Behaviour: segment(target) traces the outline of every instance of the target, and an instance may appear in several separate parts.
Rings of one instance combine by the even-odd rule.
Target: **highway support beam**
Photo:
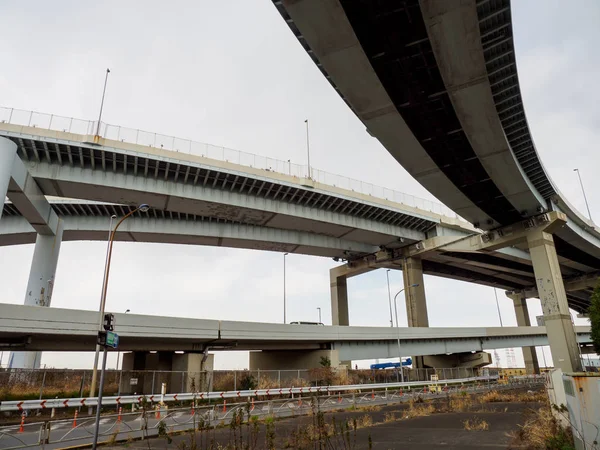
[[[403,259],[402,264],[403,279],[405,290],[404,290],[408,324],[409,327],[429,327],[426,299],[423,274],[422,262],[420,258],[416,257],[408,257]],[[412,356],[413,368],[424,368],[424,356]]]
[[[368,272],[375,269],[375,267],[364,266],[358,267],[352,267],[346,264],[330,269],[331,310],[332,314],[332,325],[349,326],[348,292],[347,285],[347,278]]]
[[[7,197],[37,232],[37,236],[24,305],[50,306],[52,291],[63,232],[63,223],[52,208],[34,179],[29,173],[26,166],[17,154],[17,147],[15,143],[8,139],[0,137],[0,196]],[[9,368],[40,368],[41,352],[14,352],[9,359]]]
[[[566,224],[567,218],[563,212],[553,211],[533,216],[523,221],[482,234],[468,236],[449,242],[428,240],[410,246],[406,251],[406,255],[415,257],[431,250],[463,252],[491,251],[523,243],[529,248],[539,297],[541,301],[548,338],[555,367],[559,368],[566,372],[577,372],[582,370],[577,341],[570,315],[564,286],[552,235],[555,231]]]
[[[526,297],[522,292],[507,292],[506,295],[513,301],[517,323],[518,326],[531,326]],[[540,372],[536,349],[535,347],[522,347],[522,351],[527,374],[539,374]]]

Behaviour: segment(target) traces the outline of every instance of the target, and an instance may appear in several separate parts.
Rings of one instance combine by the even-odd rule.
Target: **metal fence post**
[[[119,395],[120,397],[121,391],[122,377],[122,373],[123,371],[121,367],[119,375],[118,396]]]
[[[281,370],[278,370],[278,388],[281,389]]]
[[[237,371],[234,371],[234,391],[237,391]]]
[[[184,387],[184,382],[185,372],[182,372],[181,375],[182,375],[181,378],[181,391],[179,392],[183,393],[185,392]]]
[[[40,395],[39,399],[42,400],[43,390],[45,386],[46,372],[46,370],[44,369],[42,382],[40,390]]]
[[[152,382],[151,391],[150,395],[154,394],[155,382],[155,373],[157,372],[153,371]],[[143,385],[142,388],[143,390]]]

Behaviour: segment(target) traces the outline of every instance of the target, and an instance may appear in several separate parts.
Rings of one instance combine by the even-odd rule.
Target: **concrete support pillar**
[[[348,299],[347,284],[347,279],[346,275],[339,275],[338,271],[334,267],[330,272],[331,301],[332,321],[332,325],[348,326],[349,324]]]
[[[507,292],[508,297],[513,300],[517,322],[517,326],[531,326],[526,299],[524,294],[519,292],[511,293]],[[528,374],[540,374],[539,366],[535,347],[522,347],[523,356],[526,370]]]
[[[402,268],[405,291],[405,299],[408,323],[409,327],[429,327],[422,266],[422,262],[420,258],[404,258]],[[414,368],[424,368],[423,356],[412,357]]]
[[[564,372],[576,372],[582,369],[576,336],[569,312],[566,295],[552,235],[543,231],[533,230],[527,236],[527,241],[533,265],[539,297],[541,301],[548,338],[555,368],[560,368]]]
[[[64,222],[58,219],[57,227],[55,231],[55,235],[37,235],[24,304],[30,306],[50,306],[55,278],[55,276],[62,239]],[[41,357],[41,352],[13,352],[9,360],[9,367],[14,368],[31,368],[36,369],[40,367]]]
[[[13,162],[17,152],[17,144],[6,138],[0,137],[0,195],[3,204],[6,197],[13,167]],[[0,220],[2,215],[2,209],[0,209]]]

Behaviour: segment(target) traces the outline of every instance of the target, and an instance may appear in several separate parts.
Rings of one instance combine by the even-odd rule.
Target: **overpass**
[[[281,368],[286,362],[282,354],[294,354],[294,360],[318,367],[319,355],[329,355],[332,361],[380,358],[393,358],[398,356],[398,337],[400,337],[400,351],[403,356],[441,355],[442,360],[451,354],[473,353],[500,348],[548,345],[545,327],[439,328],[408,328],[321,326],[226,321],[115,313],[117,328],[120,339],[119,350],[141,353],[152,351],[165,352],[183,351],[187,353],[202,353],[209,350],[262,350],[261,359],[251,357],[251,366],[262,369]],[[91,311],[53,308],[45,309],[31,306],[0,304],[0,347],[41,351],[94,351],[97,331],[97,311]],[[577,327],[578,341],[582,344],[590,342],[590,327]]]
[[[309,56],[367,129],[411,175],[435,196],[459,215],[486,232],[478,241],[468,239],[471,245],[448,245],[449,240],[431,239],[399,252],[389,251],[386,259],[407,259],[405,274],[405,286],[420,278],[423,248],[459,252],[512,246],[531,253],[537,287],[532,290],[513,289],[511,296],[520,309],[532,291],[540,298],[551,337],[554,359],[565,361],[564,370],[580,370],[568,307],[559,260],[582,276],[588,275],[595,279],[600,265],[600,233],[596,226],[573,208],[559,191],[544,169],[526,121],[517,72],[509,0],[480,0],[460,1],[410,0],[403,2],[356,2],[348,0],[273,0],[275,6]],[[414,325],[427,326],[424,291],[414,290],[408,303],[420,304],[421,314],[415,314]],[[332,280],[343,286],[348,273],[353,273],[351,265],[332,274]],[[582,296],[582,306],[589,304],[589,291]]]
[[[400,7],[333,0],[274,2],[301,44],[371,133],[422,184],[473,226],[451,215],[444,207],[302,166],[140,130],[8,108],[0,108],[0,182],[11,202],[4,205],[0,227],[0,242],[6,245],[36,241],[25,304],[49,306],[60,244],[63,239],[104,239],[102,229],[112,211],[125,213],[135,204],[148,203],[153,209],[128,221],[117,238],[128,240],[217,245],[317,255],[347,261],[346,265],[331,270],[333,324],[348,325],[347,277],[385,266],[404,271],[409,326],[428,326],[423,274],[438,275],[506,289],[515,305],[520,327],[529,325],[526,297],[540,297],[552,336],[563,336],[552,347],[570,353],[554,359],[576,362],[568,308],[585,313],[600,267],[599,232],[567,203],[544,172],[525,124],[515,68],[509,2],[501,0],[479,2],[404,2]],[[58,202],[47,201],[48,196],[61,198]]]
[[[77,120],[14,110],[2,110],[6,118],[0,125],[0,134],[17,144],[15,158],[7,162],[8,200],[4,205],[0,222],[0,245],[16,245],[37,242],[27,291],[26,304],[49,306],[60,244],[64,240],[105,240],[110,215],[122,216],[132,210],[135,203],[148,202],[154,207],[147,213],[138,212],[120,228],[117,239],[127,241],[224,246],[314,255],[350,261],[342,268],[349,277],[378,267],[405,270],[403,255],[410,244],[420,245],[431,239],[462,240],[482,234],[465,221],[438,213],[447,211],[441,206],[381,189],[383,195],[407,202],[402,203],[315,181],[320,172],[312,169],[310,178],[208,158],[210,152],[189,154],[181,151],[142,145],[138,137],[144,133],[101,123],[104,134],[118,127],[117,137],[134,134],[136,143],[71,132],[82,128],[64,129],[65,123],[76,124]],[[510,247],[478,251],[453,251],[428,247],[421,257],[421,273],[480,283],[511,291],[527,291],[536,297],[534,273],[530,254],[522,248]],[[597,274],[581,272],[578,263],[560,257],[561,269],[567,280],[569,305],[579,313],[587,310],[588,292]],[[339,290],[333,289],[332,296],[334,324],[347,325],[347,313],[339,305]],[[87,122],[86,128],[94,128],[94,122]],[[169,147],[179,141],[171,137]],[[189,142],[190,149],[200,144]],[[238,163],[244,159],[239,153]]]

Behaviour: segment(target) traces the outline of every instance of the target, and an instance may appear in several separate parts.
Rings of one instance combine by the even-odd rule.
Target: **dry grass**
[[[486,421],[482,419],[476,417],[472,419],[469,419],[463,422],[464,429],[470,431],[485,431],[489,429],[489,423]]]
[[[373,425],[373,420],[371,416],[367,414],[365,414],[357,419],[357,428],[365,428],[369,427]]]
[[[384,419],[384,423],[387,423],[394,422],[397,420],[398,420],[394,412],[386,412],[385,415]]]
[[[357,407],[356,409],[357,411],[370,412],[374,412],[381,411],[382,407],[383,406],[373,405],[369,405],[367,406]]]
[[[491,391],[478,396],[478,400],[482,403],[505,402],[547,402],[547,395],[542,389],[537,391],[517,392],[505,392]]]
[[[467,411],[471,409],[473,405],[473,401],[471,397],[467,396],[468,397],[464,397],[452,397],[450,400],[450,405],[449,409],[452,411],[462,412]]]
[[[411,401],[409,404],[409,408],[406,412],[406,418],[423,417],[428,416],[435,413],[436,409],[433,404],[423,403],[419,403]]]
[[[257,389],[277,389],[279,388],[279,384],[277,380],[274,380],[267,376],[264,376],[262,374],[258,382],[258,386]]]
[[[528,449],[534,450],[541,449],[559,449],[563,450],[574,449],[573,444],[573,439],[570,430],[566,430],[562,428],[554,417],[549,406],[549,404],[537,410],[532,410],[528,415],[525,422],[513,436],[515,444],[523,446]]]

